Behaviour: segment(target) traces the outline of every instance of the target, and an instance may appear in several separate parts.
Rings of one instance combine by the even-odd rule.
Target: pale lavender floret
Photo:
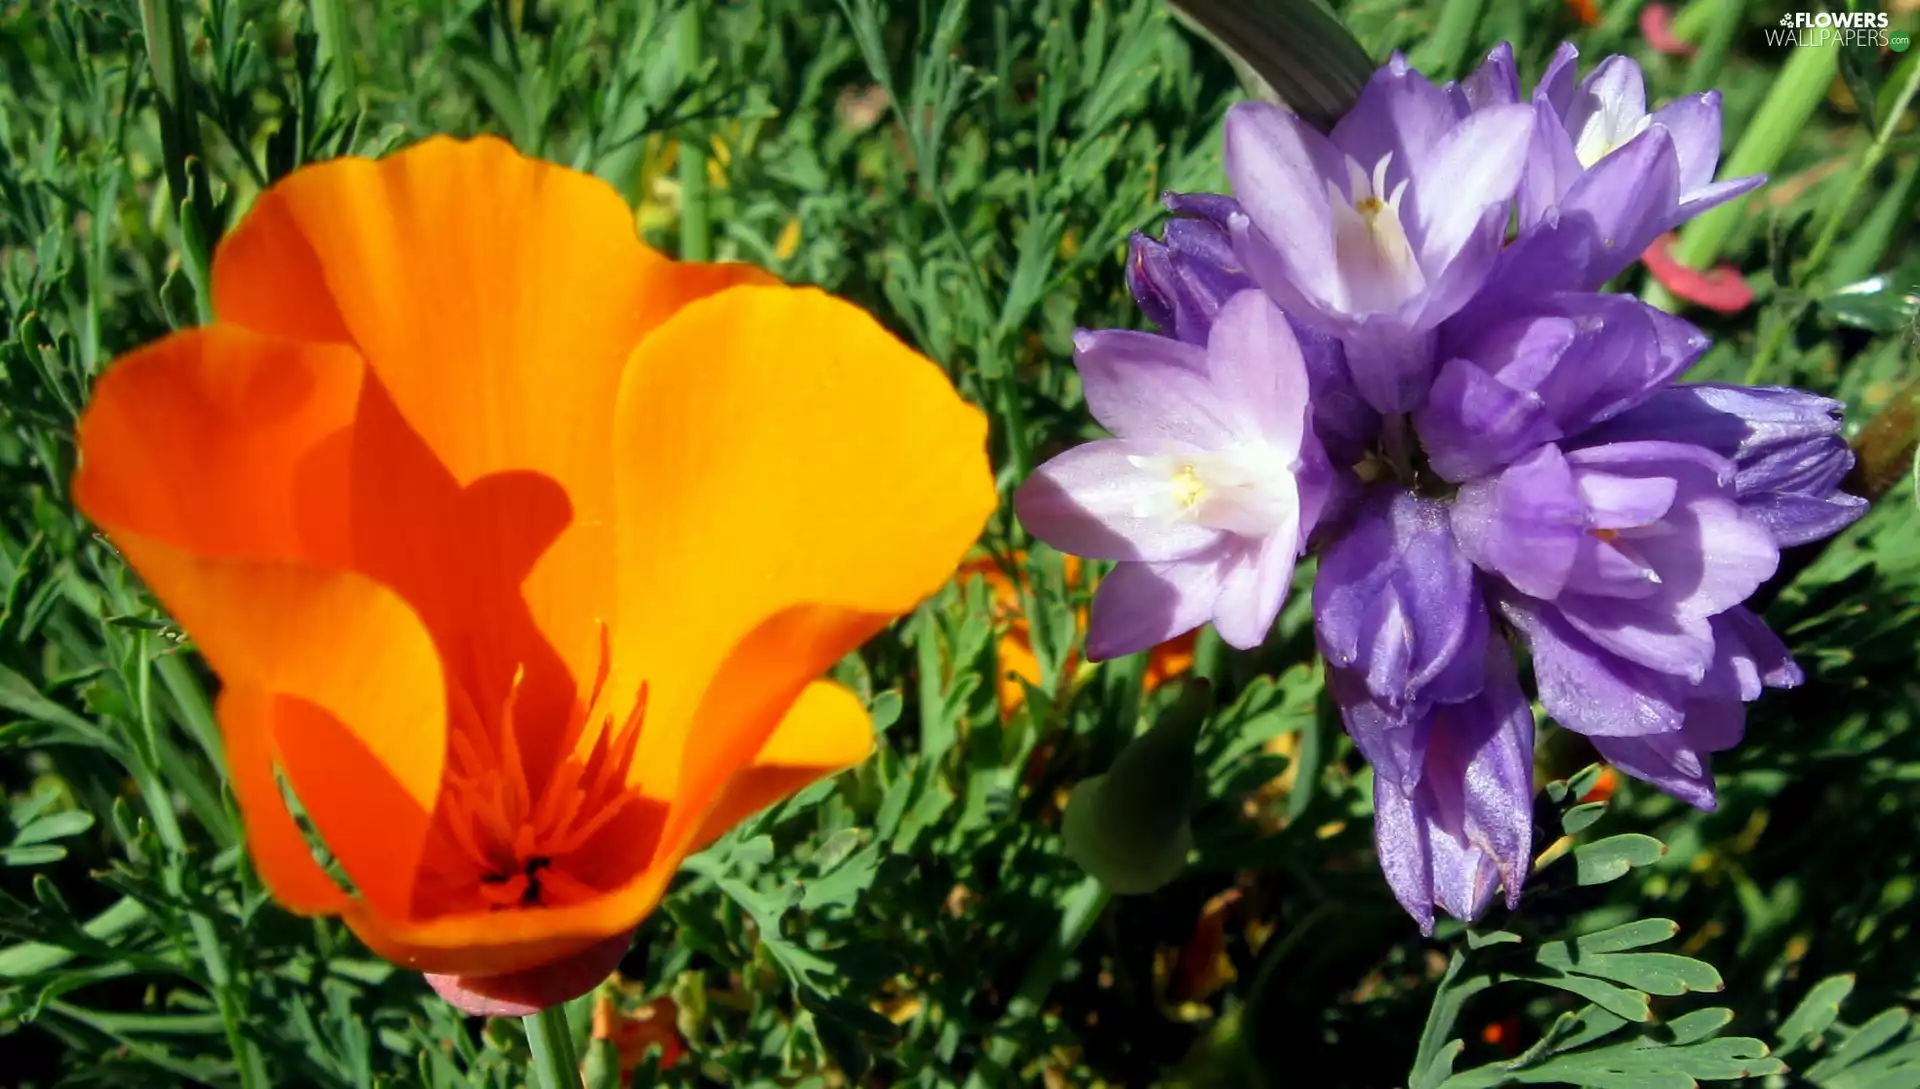
[[[1412,417],[1433,470],[1448,481],[1465,482],[1499,469],[1544,443],[1573,436],[1642,402],[1703,355],[1710,341],[1689,323],[1628,297],[1570,293],[1535,299],[1494,320],[1445,328],[1442,335],[1443,359],[1428,400]]]
[[[1792,388],[1694,384],[1665,388],[1640,405],[1582,437],[1582,442],[1599,443],[1644,439],[1676,439],[1703,445],[1735,463],[1735,493],[1745,511],[1769,527],[1781,548],[1827,538],[1865,513],[1867,501],[1837,490],[1856,460],[1842,435],[1841,402]]]
[[[1116,437],[1076,447],[1042,465],[1018,490],[1015,509],[1028,530],[1059,550],[1083,557],[1124,561],[1100,584],[1090,618],[1087,653],[1093,661],[1141,651],[1211,620],[1226,643],[1246,650],[1266,638],[1289,589],[1295,562],[1332,489],[1331,471],[1306,422],[1308,386],[1304,361],[1284,314],[1259,292],[1247,290],[1221,308],[1204,348],[1165,337],[1125,331],[1083,332],[1076,336],[1076,360],[1091,413]]]
[[[1378,411],[1397,414],[1419,406],[1431,381],[1436,327],[1470,301],[1500,253],[1512,197],[1525,163],[1535,111],[1517,102],[1463,113],[1462,101],[1413,70],[1397,55],[1371,79],[1352,111],[1326,136],[1277,106],[1245,102],[1230,109],[1226,127],[1226,168],[1244,213],[1231,219],[1235,249],[1250,277],[1296,319],[1341,338],[1357,390]]]
[[[1428,936],[1433,932],[1436,907],[1463,921],[1471,921],[1487,907],[1497,886],[1504,886],[1507,906],[1517,906],[1531,859],[1534,723],[1528,701],[1518,684],[1511,652],[1503,639],[1482,638],[1477,663],[1481,670],[1477,694],[1461,702],[1431,705],[1421,728],[1428,738],[1416,787],[1408,790],[1381,771],[1392,766],[1392,754],[1373,748],[1364,732],[1354,733],[1357,745],[1375,769],[1375,837],[1382,870],[1398,901]]]
[[[1744,602],[1778,567],[1778,547],[1766,526],[1742,510],[1733,491],[1733,463],[1702,447],[1676,442],[1619,442],[1567,451],[1548,444],[1493,478],[1465,485],[1456,497],[1452,521],[1462,548],[1474,563],[1528,596],[1551,604],[1560,617],[1594,645],[1627,661],[1698,684],[1711,668],[1716,653],[1710,618]]]
[[[1323,552],[1313,592],[1316,634],[1350,732],[1379,758],[1375,773],[1409,791],[1419,784],[1433,705],[1469,699],[1479,692],[1489,625],[1475,570],[1455,543],[1446,504],[1390,485],[1374,489],[1360,506],[1348,529]]]
[[[1145,315],[1167,335],[1191,344],[1204,345],[1216,315],[1230,297],[1255,285],[1239,266],[1225,224],[1240,208],[1232,198],[1217,195],[1167,193],[1162,201],[1177,216],[1166,225],[1164,243],[1137,233],[1132,238],[1128,267],[1129,288]],[[1379,416],[1354,390],[1339,341],[1290,317],[1288,321],[1300,348],[1309,378],[1312,427],[1332,462],[1348,466],[1358,461],[1378,434]]]
[[[1520,235],[1502,259],[1499,277],[1504,284],[1534,290],[1596,289],[1636,260],[1654,240],[1700,213],[1752,190],[1766,180],[1759,175],[1714,182],[1721,140],[1720,94],[1716,91],[1686,96],[1649,113],[1643,74],[1637,63],[1623,56],[1609,56],[1576,86],[1578,51],[1570,44],[1562,44],[1531,97],[1536,114],[1524,177],[1518,191]]]

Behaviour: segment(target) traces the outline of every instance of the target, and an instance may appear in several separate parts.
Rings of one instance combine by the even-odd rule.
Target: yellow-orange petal
[[[263,817],[262,759],[280,765],[354,882],[381,911],[406,911],[419,849],[439,784],[445,736],[445,695],[438,653],[416,613],[393,591],[360,574],[337,568],[352,552],[346,529],[347,441],[362,371],[350,349],[287,342],[216,326],[173,337],[120,362],[99,382],[78,430],[81,463],[74,487],[76,502],[104,531],[191,637],[225,685],[279,696],[269,714],[251,703],[230,706],[238,717],[223,730],[239,740],[253,824],[260,821],[265,851],[286,850],[285,827]]]
[[[735,773],[695,835],[690,849],[698,851],[753,814],[796,793],[819,780],[863,762],[874,750],[874,736],[871,718],[854,693],[831,681],[818,681],[806,687],[750,764]]]
[[[611,597],[598,589],[611,563],[611,411],[624,367],[637,342],[687,302],[738,283],[772,282],[770,275],[744,265],[680,265],[639,241],[631,211],[610,184],[586,174],[523,156],[502,140],[435,137],[381,160],[337,159],[300,169],[265,192],[215,255],[212,290],[218,320],[296,339],[356,345],[403,416],[460,484],[503,470],[528,470],[557,480],[571,503],[574,527],[548,551],[525,589],[536,622],[583,684],[597,666],[599,629]]]
[[[691,304],[641,344],[622,387],[616,428],[618,587],[623,623],[615,633],[615,667],[649,686],[649,719],[634,766],[646,793],[677,802],[663,841],[666,850],[690,840],[727,779],[753,759],[800,692],[835,661],[942,585],[977,536],[995,503],[983,413],[961,399],[943,373],[852,305],[811,289],[742,286]]]

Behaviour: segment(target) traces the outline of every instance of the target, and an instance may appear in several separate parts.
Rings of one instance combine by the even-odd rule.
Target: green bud
[[[1136,895],[1154,892],[1178,876],[1193,845],[1189,819],[1194,798],[1195,744],[1213,706],[1211,687],[1203,678],[1187,680],[1177,701],[1161,715],[1155,726],[1129,743],[1105,774],[1084,780],[1073,789],[1063,817],[1062,834],[1068,856],[1115,894]]]

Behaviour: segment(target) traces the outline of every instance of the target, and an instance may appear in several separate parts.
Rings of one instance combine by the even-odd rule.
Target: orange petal
[[[621,469],[617,531],[621,626],[615,631],[615,668],[649,685],[649,716],[634,766],[648,794],[677,800],[663,849],[689,841],[731,774],[751,761],[801,691],[830,665],[942,585],[977,536],[996,501],[985,451],[986,418],[960,399],[944,375],[857,308],[811,289],[741,287],[692,304],[641,344],[620,394],[614,463]]]
[[[301,169],[266,191],[215,256],[213,302],[220,321],[301,339],[357,345],[402,414],[461,485],[501,470],[530,470],[558,481],[568,493],[576,529],[554,546],[527,584],[534,619],[578,677],[592,677],[598,653],[598,625],[610,596],[597,589],[611,563],[611,412],[623,368],[637,342],[689,301],[739,283],[772,282],[767,274],[743,265],[676,265],[637,240],[632,212],[612,187],[595,177],[523,156],[498,138],[462,141],[437,136],[383,160],[338,159]]]
[[[217,326],[175,334],[120,360],[98,382],[77,430],[81,461],[74,485],[76,504],[107,529],[124,528],[200,555],[299,560],[345,566],[352,551],[347,529],[348,440],[365,369],[350,349],[305,345]]]
[[[651,864],[615,893],[578,905],[408,923],[349,909],[347,920],[377,953],[424,971],[473,976],[517,971],[567,957],[637,924],[656,903],[697,836],[717,834],[730,813],[707,819],[720,806],[757,807],[808,779],[857,758],[871,731],[856,700],[814,679],[860,641],[939,587],[974,540],[995,502],[981,413],[961,400],[941,373],[854,307],[808,289],[746,287],[692,304],[641,344],[621,393],[613,462],[620,470],[618,593],[610,691],[648,686],[648,709],[633,767],[646,794],[672,804],[667,831]],[[762,781],[754,768],[734,796],[726,786],[758,757],[783,770]]]
[[[313,858],[303,834],[283,802],[273,770],[277,758],[272,736],[276,697],[256,687],[235,684],[221,691],[215,711],[224,737],[229,774],[245,827],[248,847],[262,881],[277,901],[296,912],[315,915],[336,914],[346,905],[346,895]]]
[[[303,345],[215,327],[172,337],[119,363],[101,380],[79,427],[81,466],[75,482],[75,501],[108,535],[194,641],[226,686],[305,701],[314,714],[291,713],[284,698],[268,711],[253,698],[234,703],[225,732],[238,740],[252,824],[266,828],[262,842],[284,877],[300,869],[292,860],[280,869],[287,829],[264,814],[275,754],[354,883],[380,909],[405,911],[426,822],[437,792],[444,748],[445,696],[438,654],[418,615],[391,590],[359,574],[323,566],[347,561],[347,437],[362,378],[359,362],[348,349]],[[329,746],[326,766],[291,752],[315,717],[325,719],[348,744]],[[311,903],[317,894],[305,876],[295,878]]]
[[[870,715],[855,695],[836,683],[821,681],[809,685],[780,722],[752,763],[734,774],[717,804],[707,815],[693,841],[693,850],[702,849],[741,821],[828,776],[862,763],[874,750],[874,733]]]

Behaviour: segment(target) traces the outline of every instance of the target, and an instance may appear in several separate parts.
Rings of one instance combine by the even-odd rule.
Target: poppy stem
[[[678,139],[678,165],[681,211],[679,260],[703,262],[712,259],[707,196],[707,173],[708,159],[704,132],[683,129]],[[703,63],[701,4],[690,4],[681,11],[677,30],[678,56],[683,76],[690,80]]]
[[[522,1018],[523,1025],[532,1055],[533,1083],[541,1089],[581,1089],[582,1081],[565,1004],[561,1003]]]

